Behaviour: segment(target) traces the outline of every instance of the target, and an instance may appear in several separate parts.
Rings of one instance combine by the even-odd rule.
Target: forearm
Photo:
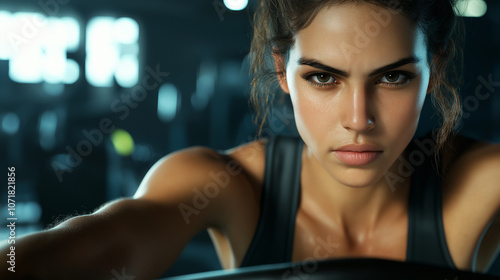
[[[113,279],[113,269],[119,271],[128,264],[127,261],[130,255],[126,246],[121,246],[124,238],[119,235],[107,230],[100,237],[97,231],[98,223],[88,226],[84,225],[94,218],[86,217],[79,217],[72,221],[69,221],[57,228],[28,235],[17,239],[14,244],[3,243],[0,250],[0,279],[108,279]],[[10,263],[11,246],[15,246],[15,262]],[[78,226],[73,225],[78,222]]]
[[[16,253],[15,273],[8,270],[9,247],[4,245],[0,250],[0,279],[48,279],[52,280],[61,279],[90,279],[94,280],[133,277],[140,279],[153,279],[161,275],[175,260],[189,240],[199,231],[200,225],[191,224],[186,225],[176,206],[168,207],[155,203],[144,201],[127,199],[110,203],[97,212],[91,215],[75,217],[50,230],[29,235],[16,240]]]

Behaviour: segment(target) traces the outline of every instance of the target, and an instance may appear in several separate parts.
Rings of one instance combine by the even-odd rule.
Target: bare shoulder
[[[475,142],[464,151],[457,151],[462,153],[452,163],[446,175],[446,194],[450,204],[467,204],[474,203],[474,209],[480,208],[483,213],[491,218],[500,208],[500,144],[496,143]]]
[[[236,147],[232,149],[225,151],[231,158],[239,163],[244,169],[248,176],[260,183],[263,179],[264,175],[266,146],[267,140],[265,139],[259,139]]]
[[[459,269],[470,269],[474,251],[483,232],[487,226],[494,218],[500,207],[500,145],[490,143],[470,141],[468,145],[455,145],[455,157],[445,174],[443,188],[443,220],[447,242],[453,259]],[[492,254],[480,251],[477,262],[478,264],[491,258]],[[489,241],[491,248],[495,248],[500,239],[497,237]]]
[[[167,155],[156,163],[145,176],[133,198],[158,202],[165,205],[176,205],[187,221],[198,220],[205,228],[210,227],[220,228],[233,218],[234,208],[243,207],[248,198],[256,195],[255,184],[255,177],[259,173],[257,163],[260,152],[260,146],[258,140],[224,151],[219,151],[206,147],[199,146],[183,149]]]

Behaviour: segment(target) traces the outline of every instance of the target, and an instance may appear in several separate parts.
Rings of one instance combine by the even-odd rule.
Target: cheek
[[[290,90],[290,96],[293,107],[295,120],[296,124],[298,130],[301,135],[307,138],[304,134],[310,127],[311,123],[310,119],[313,118],[314,106],[303,93],[303,89],[293,82],[289,88]]]
[[[301,77],[289,79],[290,96],[293,106],[295,119],[298,131],[305,139],[310,139],[313,134],[315,139],[320,134],[324,134],[325,130],[331,130],[335,122],[335,104],[333,98],[322,98],[322,94],[314,93],[307,81],[300,81]]]
[[[379,123],[384,131],[395,139],[400,138],[408,140],[412,138],[417,128],[422,108],[426,95],[425,90],[420,90],[418,87],[413,89],[409,89],[405,92],[393,93],[389,93],[381,99],[380,104],[384,104],[378,108],[381,108],[378,115]]]

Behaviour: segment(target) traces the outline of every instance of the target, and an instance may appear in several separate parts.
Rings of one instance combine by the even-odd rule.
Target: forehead
[[[332,5],[321,9],[309,26],[297,32],[295,39],[295,44],[291,51],[302,57],[306,57],[320,60],[335,65],[341,64],[343,69],[349,70],[349,66],[357,66],[370,68],[374,65],[385,64],[405,57],[414,56],[425,62],[426,52],[424,35],[408,18],[398,12],[367,3],[361,4],[350,4]]]

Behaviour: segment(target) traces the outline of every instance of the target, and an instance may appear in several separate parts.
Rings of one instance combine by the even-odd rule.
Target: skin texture
[[[380,12],[381,8],[373,5],[339,5],[322,9],[307,28],[299,31],[295,37],[295,44],[290,51],[285,70],[286,74],[280,81],[281,88],[289,94],[293,105],[297,128],[306,145],[307,155],[304,164],[311,172],[310,177],[315,178],[314,187],[328,193],[336,215],[335,219],[350,228],[361,231],[371,231],[366,226],[375,227],[380,215],[385,215],[388,206],[394,204],[394,196],[384,175],[394,164],[414,135],[429,84],[429,67],[426,60],[426,47],[423,33],[414,27],[407,18],[399,14],[383,12],[391,16],[383,27],[372,14]],[[331,151],[347,144],[372,144],[384,151],[375,161],[367,165],[355,166],[344,164]],[[300,65],[299,60],[305,58],[347,72],[347,78],[307,65]],[[417,58],[418,63],[410,63],[370,77],[371,71],[409,57]],[[356,30],[364,31],[370,26],[377,25],[379,32],[365,32],[369,44],[359,45],[360,35]],[[397,77],[397,71],[406,71],[412,74],[409,80],[401,74]],[[400,192],[399,200],[404,201],[406,192]],[[309,76],[318,72],[325,73],[320,76]],[[396,187],[407,188],[407,182]],[[346,50],[346,45],[353,50],[353,54]],[[323,82],[323,87],[312,82]]]
[[[415,133],[423,103],[430,90],[429,85],[430,76],[424,35],[403,16],[370,4],[363,3],[358,5],[339,5],[322,9],[306,28],[297,32],[294,45],[286,58],[275,55],[277,70],[285,73],[277,78],[284,92],[290,95],[298,130],[305,143],[301,176],[302,197],[296,220],[293,260],[304,260],[311,257],[317,258],[359,256],[379,257],[404,261],[406,257],[408,214],[409,178],[392,187],[388,186],[387,171],[397,175],[398,159]],[[494,167],[500,164],[499,145],[475,145],[452,164],[443,181],[443,220],[446,241],[454,263],[460,269],[471,269],[472,254],[483,230],[498,211],[500,189],[494,178],[499,176]],[[331,151],[347,144],[372,144],[384,151],[376,160],[366,166],[349,166],[339,161]],[[408,57],[415,57],[418,62],[406,64],[372,76],[374,70]],[[405,71],[411,73],[411,79],[397,88],[384,83],[400,81],[393,71]],[[319,239],[331,245],[327,254],[317,252]],[[320,69],[314,62],[341,70],[342,74]],[[500,241],[498,237],[484,246],[496,248]],[[499,228],[497,221],[492,227]],[[328,85],[322,87],[316,83]]]
[[[369,4],[335,6],[321,10],[310,26],[298,32],[295,44],[286,62],[283,57],[276,56],[277,66],[283,65],[286,75],[279,81],[284,91],[290,94],[299,131],[306,144],[302,153],[301,196],[295,227],[292,261],[311,261],[325,258],[372,257],[405,261],[407,240],[409,180],[401,182],[391,188],[383,176],[388,171],[397,174],[397,159],[413,136],[428,88],[429,69],[424,59],[426,55],[422,34],[400,15],[394,14],[365,42],[356,37],[356,28],[363,30],[377,22],[372,11],[391,13]],[[112,279],[123,268],[136,279],[156,279],[172,265],[184,247],[196,233],[208,228],[223,268],[234,268],[240,265],[254,236],[259,220],[265,164],[266,140],[260,139],[220,153],[206,147],[191,147],[167,155],[153,166],[143,180],[134,197],[110,202],[92,214],[72,218],[52,229],[16,239],[16,274],[6,271],[8,244],[0,244],[0,279]],[[455,265],[460,269],[471,269],[472,254],[482,232],[500,208],[500,144],[478,143],[457,156],[444,176],[442,192],[442,211],[446,242]],[[343,145],[370,143],[384,151],[374,162],[365,166],[348,166],[340,162],[330,151]],[[371,77],[371,71],[409,56],[415,56],[421,62],[402,65],[390,71],[405,71],[413,73],[414,78],[400,87],[392,87],[380,82],[399,81],[398,75],[387,75],[387,70]],[[346,72],[348,76],[335,75],[335,80],[327,74],[311,78],[310,72],[326,72],[307,65],[300,65],[296,62],[302,56]],[[500,237],[493,233],[484,245],[490,249],[500,245]],[[317,88],[303,77],[333,85]],[[500,222],[498,218],[492,226],[492,233],[499,232]],[[492,256],[490,251],[479,258],[487,260]]]

